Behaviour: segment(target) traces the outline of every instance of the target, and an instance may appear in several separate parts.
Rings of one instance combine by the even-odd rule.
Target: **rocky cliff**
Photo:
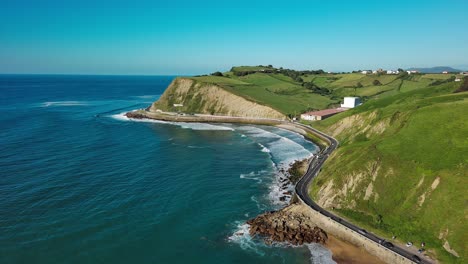
[[[285,115],[271,108],[248,100],[242,97],[233,94],[225,90],[221,87],[217,85],[193,80],[189,78],[176,78],[166,90],[159,100],[152,104],[149,110],[152,112],[159,110],[170,112],[178,112],[191,113],[248,117],[286,119]]]

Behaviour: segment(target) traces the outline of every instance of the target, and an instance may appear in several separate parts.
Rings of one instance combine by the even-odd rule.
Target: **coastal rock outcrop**
[[[178,77],[169,86],[159,100],[152,104],[148,111],[155,112],[159,110],[167,112],[181,112],[189,114],[194,113],[201,114],[259,118],[286,119],[286,116],[273,108],[263,105],[228,91],[218,84],[204,82],[187,77]]]
[[[266,243],[277,242],[287,242],[296,245],[301,245],[305,243],[320,243],[325,244],[328,238],[328,237],[325,231],[313,224],[313,223],[308,215],[292,210],[289,210],[289,207],[297,206],[293,204],[278,211],[267,212],[247,221],[250,226],[249,234],[253,237],[258,235],[265,239]]]

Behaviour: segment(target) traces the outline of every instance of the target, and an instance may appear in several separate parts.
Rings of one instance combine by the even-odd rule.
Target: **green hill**
[[[417,245],[424,241],[430,253],[445,263],[464,263],[468,261],[466,237],[468,230],[466,224],[467,215],[468,157],[468,92],[453,93],[461,86],[461,82],[447,82],[443,79],[435,85],[434,76],[423,76],[404,80],[400,90],[383,98],[369,101],[359,107],[323,121],[313,123],[313,126],[335,136],[340,142],[340,147],[327,162],[312,187],[311,194],[321,205],[366,228],[389,238],[395,235],[403,242],[410,241]],[[468,79],[464,85],[468,87]]]
[[[192,77],[186,77],[201,83],[214,84],[229,92],[243,97],[251,101],[273,108],[286,115],[297,115],[308,110],[318,110],[338,106],[344,96],[362,96],[364,101],[377,98],[381,98],[417,89],[427,88],[445,82],[453,82],[457,75],[453,74],[414,74],[410,75],[403,73],[398,75],[350,73],[346,74],[331,74],[320,71],[298,71],[267,66],[238,66],[220,76],[207,75]]]
[[[353,109],[336,115],[326,120],[312,123],[313,126],[335,136],[340,142],[340,146],[328,160],[309,192],[319,204],[384,237],[391,238],[394,234],[402,242],[413,241],[416,246],[425,241],[429,254],[446,263],[466,263],[468,259],[465,238],[468,233],[465,222],[467,218],[468,154],[468,76],[460,81],[463,76],[454,74],[364,74],[358,73],[332,74],[321,71],[297,71],[267,66],[244,66],[231,68],[228,72],[202,76],[177,78],[150,110],[175,111],[257,117],[283,118],[287,115],[297,115],[309,109],[322,109],[339,105],[344,96],[361,96],[365,104]]]

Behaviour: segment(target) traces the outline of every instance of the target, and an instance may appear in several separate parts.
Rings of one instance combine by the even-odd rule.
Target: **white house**
[[[358,97],[344,97],[344,103],[342,104],[341,105],[342,108],[353,108],[362,104],[360,98]]]
[[[460,82],[462,80],[460,78],[456,78],[455,81],[456,82]]]
[[[363,74],[368,74],[370,72],[366,70],[365,70],[360,72]]]

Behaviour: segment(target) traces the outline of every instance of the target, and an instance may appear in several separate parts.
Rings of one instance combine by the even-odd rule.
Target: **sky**
[[[307,1],[265,1],[257,0],[203,1],[159,0],[107,1],[85,0],[77,1],[29,0],[0,0],[0,73],[115,74],[170,75],[200,74],[228,70],[235,65],[268,65],[296,69],[323,69],[327,71],[348,71],[362,69],[449,66],[468,69],[468,0],[425,1],[377,1],[322,1],[311,0]]]

